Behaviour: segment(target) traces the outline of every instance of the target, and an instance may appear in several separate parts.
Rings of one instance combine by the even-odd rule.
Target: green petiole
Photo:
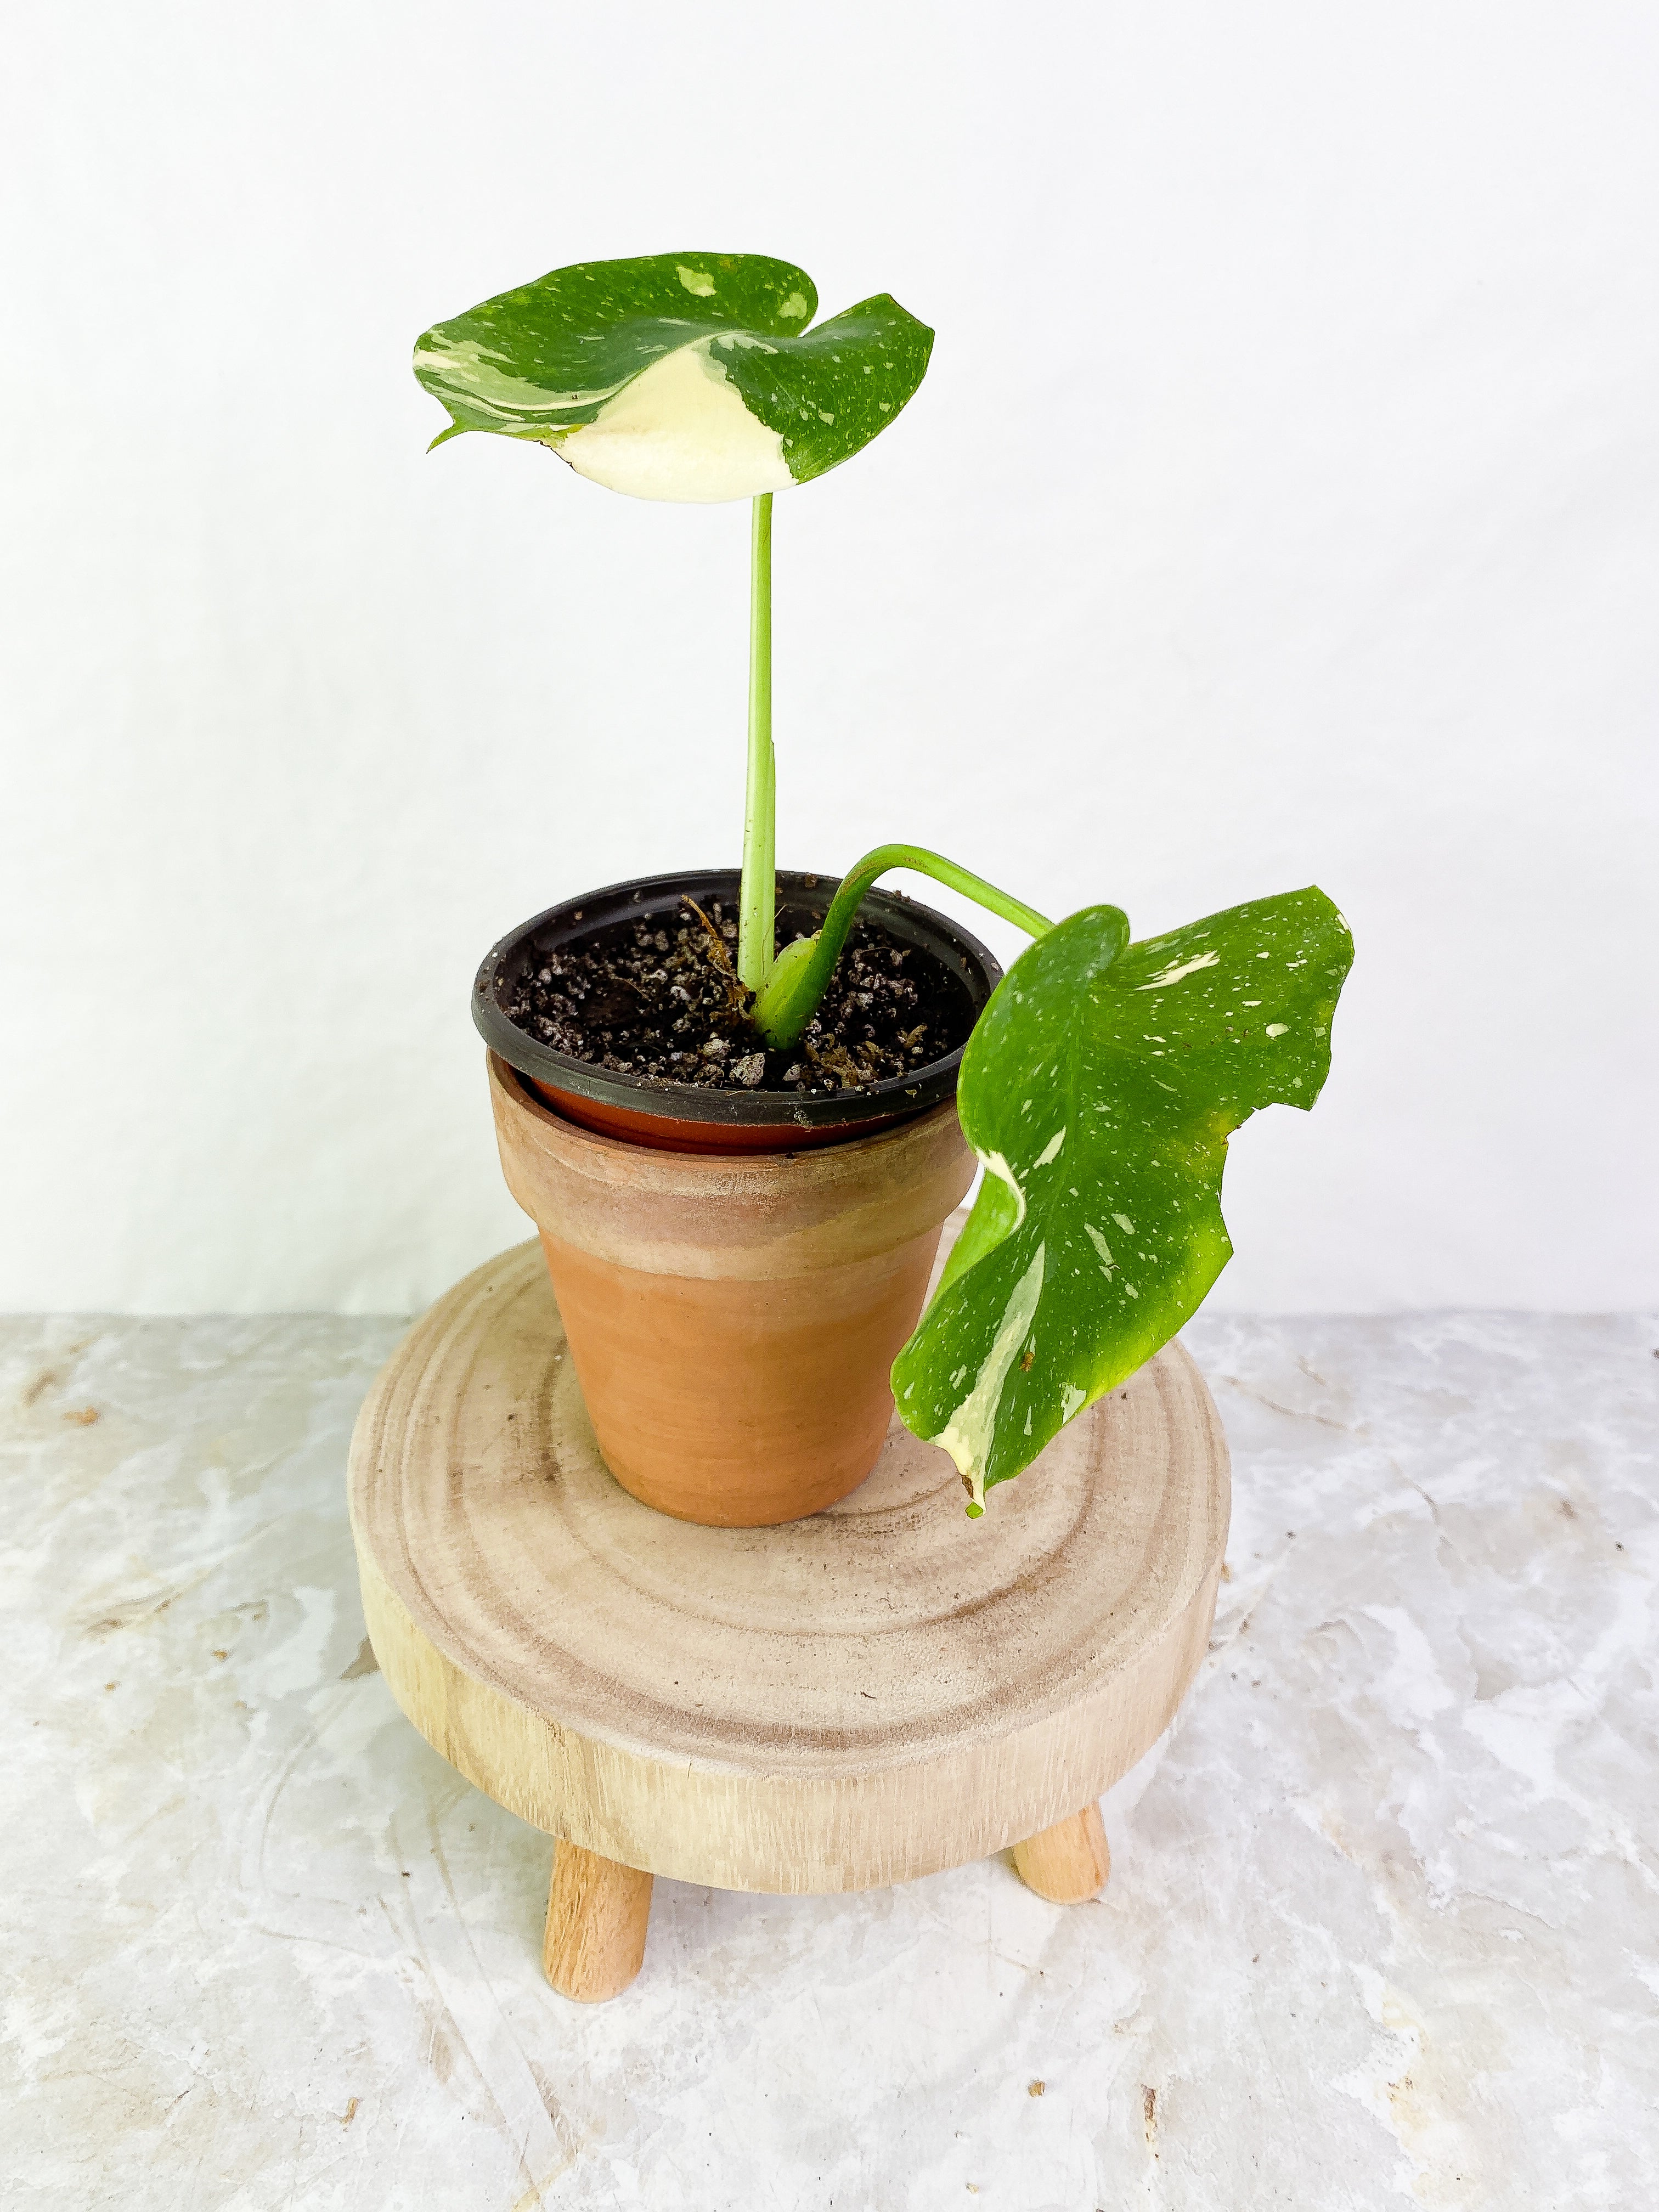
[[[772,733],[771,660],[771,550],[772,494],[765,493],[752,500],[750,638],[747,775],[737,972],[742,983],[753,993],[761,990],[773,965],[775,926],[775,760]]]
[[[771,493],[752,500],[750,548],[751,592],[747,775],[737,968],[739,979],[756,997],[752,1018],[774,1048],[786,1049],[799,1039],[827,988],[860,902],[878,876],[894,868],[911,868],[956,890],[1036,938],[1053,926],[1043,916],[978,876],[927,848],[902,844],[886,844],[866,855],[843,878],[819,932],[787,947],[775,957],[775,757],[772,731]]]
[[[862,899],[880,875],[901,866],[927,875],[965,896],[1037,939],[1054,927],[1042,915],[965,868],[925,848],[894,843],[873,849],[844,875],[818,933],[787,947],[778,957],[758,994],[751,1018],[774,1049],[787,1049],[799,1039],[826,989]]]

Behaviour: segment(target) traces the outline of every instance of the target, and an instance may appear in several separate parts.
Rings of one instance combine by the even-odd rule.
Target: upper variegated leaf
[[[1270,1102],[1310,1107],[1328,1073],[1330,1020],[1352,955],[1346,922],[1322,892],[1310,889],[1232,908],[1153,940],[1129,945],[1127,919],[1114,907],[1083,910],[1038,940],[1009,970],[973,1032],[962,1065],[957,1100],[963,1130],[987,1170],[980,1196],[931,1305],[892,1370],[898,1410],[908,1426],[950,1451],[979,1510],[988,1486],[1020,1473],[1061,1425],[1147,1360],[1195,1310],[1232,1251],[1218,1203],[1229,1133]]]
[[[545,443],[586,477],[636,497],[689,501],[725,501],[776,490],[817,476],[858,451],[895,418],[922,380],[933,335],[885,294],[809,331],[817,295],[803,270],[764,256],[682,253],[565,267],[428,330],[415,348],[416,376],[448,410],[452,424],[434,442],[474,429]]]

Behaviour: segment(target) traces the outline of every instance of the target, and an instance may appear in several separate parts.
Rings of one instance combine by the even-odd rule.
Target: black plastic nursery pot
[[[561,903],[513,929],[493,947],[478,970],[472,1000],[475,1024],[490,1048],[539,1097],[568,1121],[608,1137],[672,1151],[730,1152],[788,1151],[869,1136],[954,1098],[963,1048],[911,1073],[854,1089],[808,1096],[796,1091],[717,1090],[611,1071],[549,1048],[512,1021],[501,1001],[554,950],[571,948],[623,922],[685,918],[685,901],[738,902],[741,873],[731,868],[686,872],[629,880]],[[927,907],[894,894],[874,890],[860,908],[860,919],[879,923],[899,944],[927,952],[942,972],[943,988],[960,988],[965,1036],[1003,973],[988,950],[961,926]],[[838,884],[836,877],[778,872],[778,914],[786,931],[811,932],[821,924]]]

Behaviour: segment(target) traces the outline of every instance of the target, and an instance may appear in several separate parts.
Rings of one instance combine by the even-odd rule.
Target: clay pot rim
[[[775,1190],[796,1204],[803,1177],[829,1188],[858,1181],[871,1154],[883,1148],[908,1148],[924,1157],[945,1115],[959,1133],[953,1101],[947,1098],[902,1120],[887,1119],[873,1129],[853,1133],[835,1146],[803,1146],[799,1151],[695,1152],[647,1145],[576,1122],[538,1092],[532,1082],[492,1049],[486,1055],[491,1091],[499,1091],[508,1109],[544,1129],[556,1153],[570,1167],[592,1163],[629,1186],[685,1198],[741,1189]]]
[[[711,897],[736,896],[740,872],[728,868],[685,871],[629,879],[557,903],[503,935],[479,965],[471,997],[474,1023],[491,1050],[522,1079],[605,1107],[672,1123],[755,1132],[787,1143],[789,1131],[845,1130],[848,1139],[857,1137],[860,1124],[903,1122],[954,1097],[963,1047],[906,1076],[889,1078],[863,1089],[805,1099],[793,1093],[717,1091],[604,1069],[546,1047],[510,1020],[495,997],[511,962],[538,934],[568,942],[633,915],[678,911],[685,894],[704,903]],[[962,975],[978,1018],[1004,972],[988,949],[958,923],[918,902],[878,890],[868,894],[864,906],[902,941],[920,945]],[[779,870],[777,882],[785,902],[823,912],[840,878]]]

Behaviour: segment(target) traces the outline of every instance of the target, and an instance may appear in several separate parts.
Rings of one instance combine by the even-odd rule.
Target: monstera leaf
[[[1126,916],[1109,905],[1083,910],[1042,937],[1011,969],[974,1030],[960,1072],[958,1104],[963,1130],[988,1172],[934,1300],[892,1370],[897,1408],[909,1428],[951,1452],[979,1512],[988,1487],[1021,1472],[1062,1425],[1139,1366],[1193,1314],[1231,1254],[1218,1200],[1229,1133],[1268,1103],[1310,1107],[1328,1071],[1330,1019],[1352,955],[1346,924],[1324,894],[1312,888],[1226,910],[1161,938],[1131,945]]]
[[[713,502],[767,493],[813,478],[857,452],[896,417],[925,374],[933,333],[882,294],[809,331],[817,294],[803,270],[769,257],[684,252],[561,268],[430,329],[416,344],[415,374],[453,418],[434,444],[465,431],[487,431],[549,445],[584,477],[638,498]]]

